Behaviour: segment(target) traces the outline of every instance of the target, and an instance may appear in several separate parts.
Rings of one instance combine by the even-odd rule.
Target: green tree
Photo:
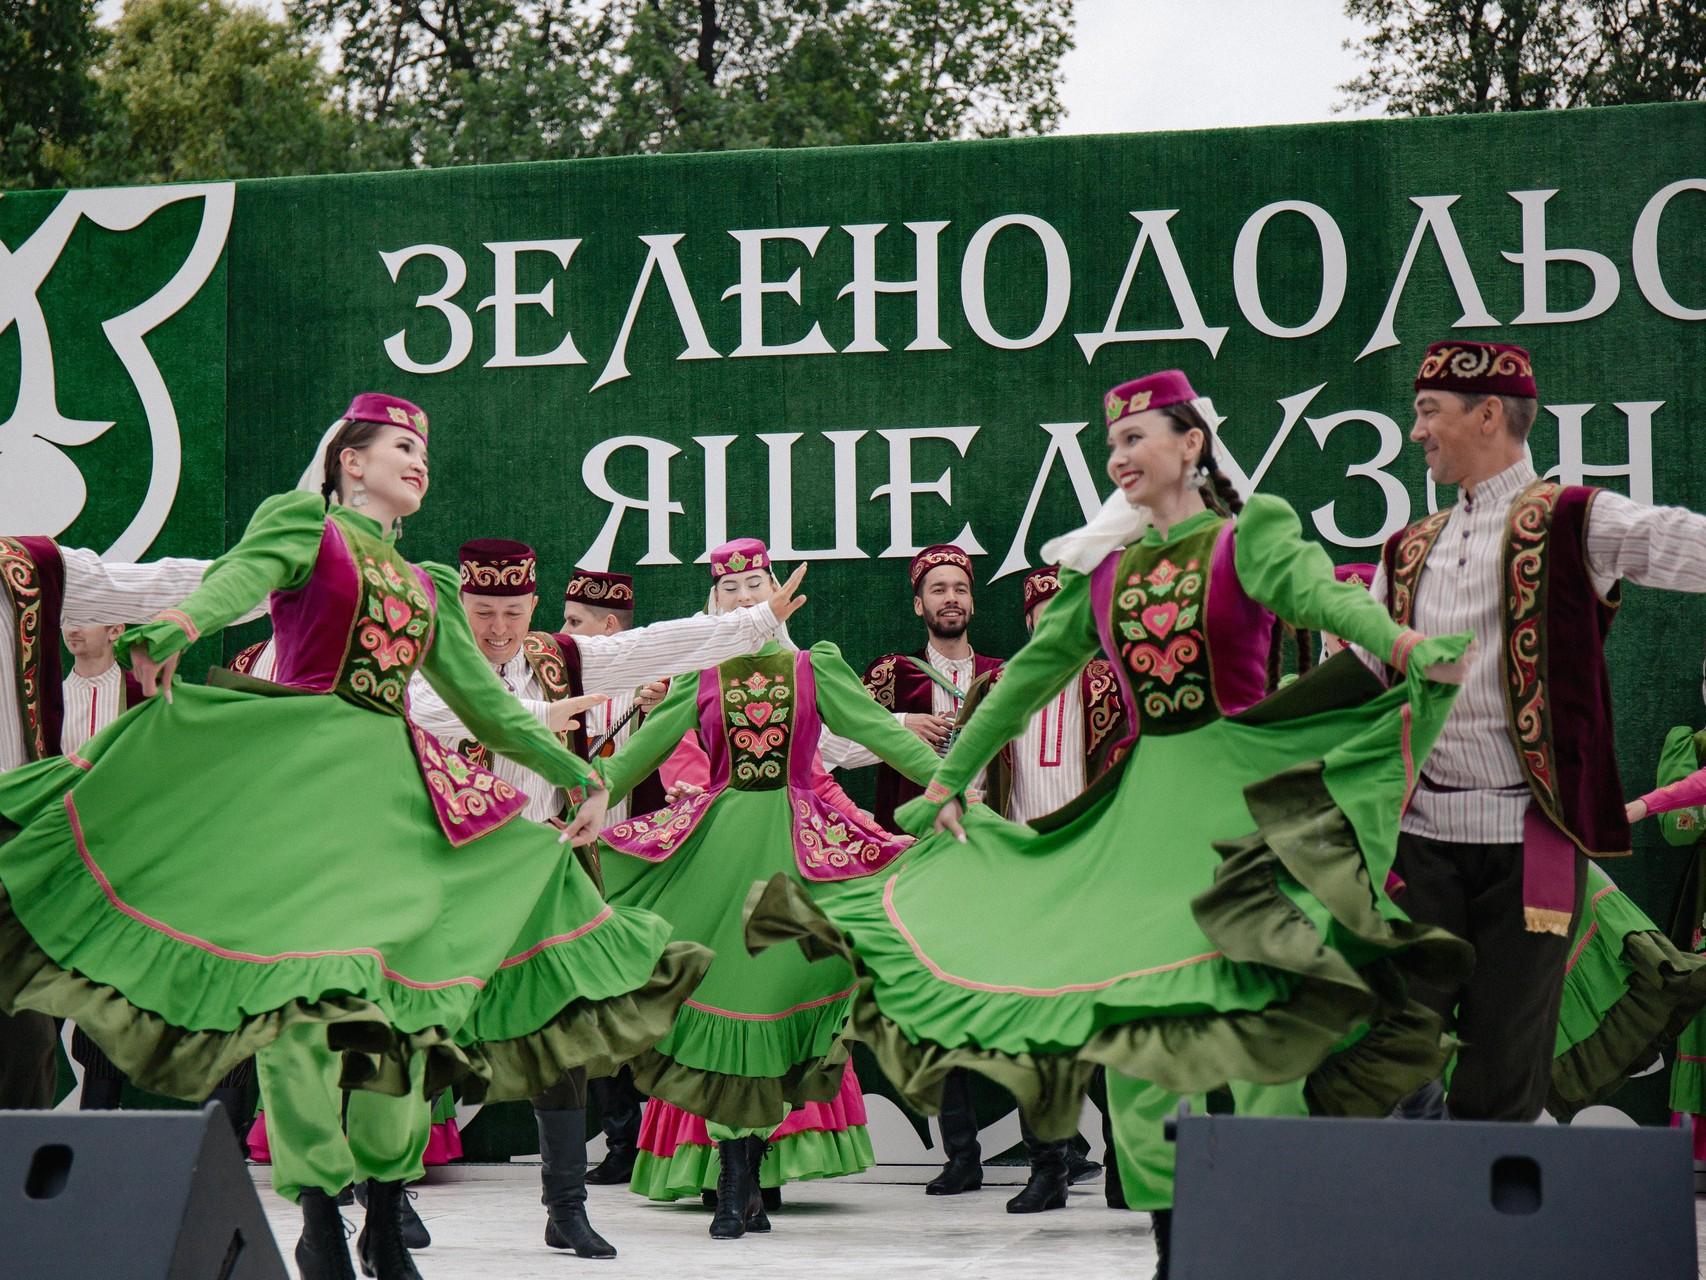
[[[352,166],[353,127],[337,110],[314,49],[289,25],[273,20],[262,10],[214,0],[129,0],[113,29],[109,47],[96,68],[102,119],[74,170],[79,183],[132,183],[269,176],[344,170]]]
[[[393,163],[439,164],[670,151],[922,140],[1044,132],[1060,119],[1059,61],[1070,46],[1071,0],[613,0],[597,6],[558,0],[299,0],[292,12],[303,31],[336,47],[341,100],[371,129],[369,146]]]
[[[1340,86],[1350,105],[1381,107],[1396,115],[1426,115],[1694,99],[1706,94],[1706,0],[1347,0],[1345,12],[1371,29],[1361,40],[1345,42],[1368,64],[1363,74]]]
[[[95,87],[88,68],[101,49],[101,36],[95,24],[95,0],[0,0],[0,187],[21,188],[64,185],[66,153],[84,139],[96,120]]]

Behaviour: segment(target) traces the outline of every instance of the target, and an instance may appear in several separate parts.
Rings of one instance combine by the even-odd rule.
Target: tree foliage
[[[1371,28],[1363,39],[1346,43],[1369,65],[1362,75],[1340,86],[1351,105],[1380,107],[1397,115],[1427,115],[1695,99],[1706,95],[1706,0],[1346,0],[1346,14]]]
[[[96,0],[0,0],[0,182],[15,188],[63,185],[66,153],[86,135],[95,123],[96,91],[89,69],[103,42],[94,22]]]

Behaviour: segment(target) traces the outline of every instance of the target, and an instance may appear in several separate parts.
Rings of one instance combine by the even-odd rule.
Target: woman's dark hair
[[[329,506],[336,494],[342,477],[341,452],[348,448],[362,449],[371,444],[384,428],[384,424],[368,421],[346,421],[328,444],[324,457],[324,468],[325,480],[322,486],[322,495]]]
[[[1316,637],[1311,630],[1293,627],[1276,617],[1270,634],[1267,667],[1266,691],[1271,693],[1277,690],[1284,672],[1283,652],[1287,635],[1291,635],[1295,651],[1295,671],[1300,677],[1312,670],[1315,664]]]
[[[1204,497],[1209,506],[1225,515],[1235,515],[1242,510],[1243,502],[1229,477],[1221,470],[1213,448],[1214,437],[1209,425],[1198,410],[1188,402],[1179,402],[1158,409],[1177,434],[1184,435],[1194,428],[1203,433],[1203,447],[1198,464],[1206,468],[1210,484],[1204,489]]]

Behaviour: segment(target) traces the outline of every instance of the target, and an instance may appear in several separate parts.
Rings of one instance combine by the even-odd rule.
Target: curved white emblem
[[[51,336],[38,296],[82,217],[114,233],[134,230],[165,206],[196,198],[204,202],[201,223],[194,242],[179,269],[161,289],[132,310],[104,321],[101,328],[137,392],[149,430],[152,465],[147,490],[133,519],[104,554],[116,560],[133,560],[145,553],[166,522],[178,489],[182,463],[178,418],[172,397],[147,345],[147,335],[193,300],[216,266],[229,233],[235,197],[233,182],[152,188],[74,191],[67,194],[23,245],[13,252],[0,243],[0,336],[16,324],[20,351],[19,393],[11,417],[0,425],[0,511],[5,511],[5,532],[59,535],[79,516],[87,500],[87,487],[78,466],[63,450],[91,443],[116,424],[112,421],[69,419],[58,410]]]

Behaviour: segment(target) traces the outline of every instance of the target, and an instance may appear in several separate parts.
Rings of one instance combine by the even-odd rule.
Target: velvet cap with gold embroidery
[[[536,555],[532,548],[523,543],[502,539],[478,539],[463,544],[458,553],[461,575],[461,593],[488,596],[525,596],[536,592]]]
[[[920,591],[925,577],[933,569],[946,565],[960,568],[971,581],[975,582],[971,560],[964,550],[954,544],[937,544],[925,548],[916,554],[909,565],[909,575],[912,588],[915,594]]]
[[[1511,344],[1452,340],[1430,343],[1415,379],[1414,388],[1418,391],[1433,389],[1478,396],[1506,396],[1537,399],[1538,393],[1530,355],[1524,348]]]
[[[577,570],[567,584],[564,594],[565,603],[578,602],[592,607],[622,611],[632,611],[635,607],[635,596],[632,577],[626,574]]]
[[[1028,619],[1037,607],[1058,593],[1061,588],[1058,566],[1050,565],[1028,571],[1023,581],[1023,615]]]
[[[771,568],[771,560],[766,544],[757,538],[740,538],[720,545],[711,551],[709,557],[712,579],[716,580],[728,575]]]
[[[418,406],[402,398],[382,393],[369,392],[356,395],[343,415],[343,420],[350,422],[371,422],[399,426],[414,432],[425,443],[428,438],[428,417]]]
[[[1197,395],[1182,370],[1165,370],[1117,385],[1104,395],[1104,408],[1107,425],[1111,427],[1126,417],[1149,410],[1197,399]]]

